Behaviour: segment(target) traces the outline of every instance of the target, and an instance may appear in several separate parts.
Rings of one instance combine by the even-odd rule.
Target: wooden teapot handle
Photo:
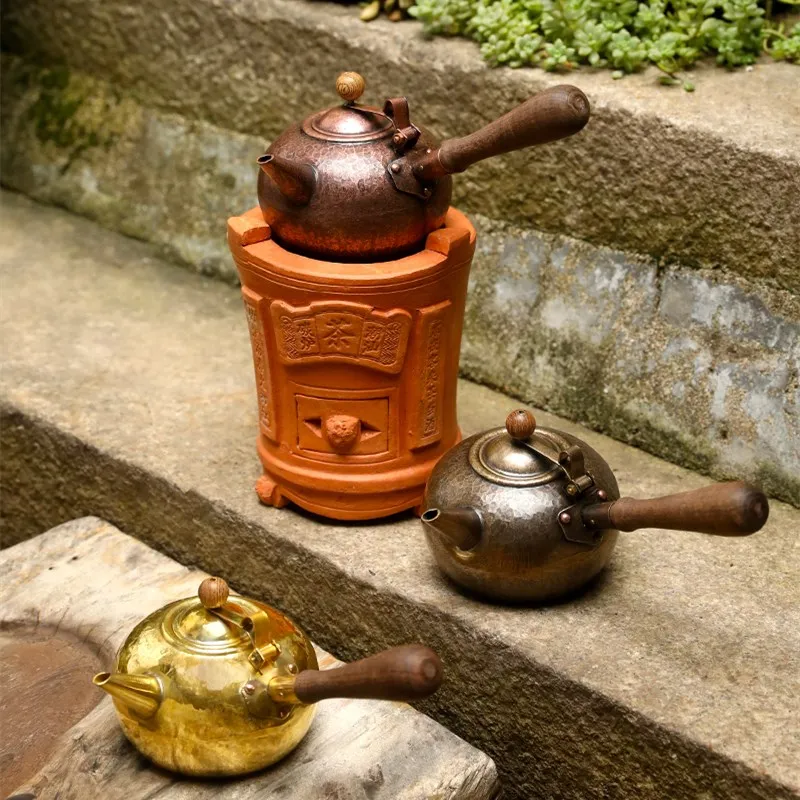
[[[767,498],[761,491],[741,482],[715,484],[695,490],[651,499],[641,500],[625,497],[615,501],[584,506],[581,512],[585,525],[592,528],[631,531],[641,528],[660,528],[674,530],[684,530],[723,536],[743,536],[752,534],[761,529],[767,520],[769,509]]]
[[[294,693],[297,699],[304,703],[312,703],[331,698],[362,698],[407,701],[422,699],[434,693],[442,683],[443,669],[440,659],[434,651],[421,645],[408,645],[390,649],[367,658],[325,671],[307,670],[299,673],[294,680]]]
[[[584,93],[576,87],[568,85],[558,85],[533,96],[508,113],[474,133],[465,137],[446,140],[439,149],[423,155],[414,167],[414,175],[423,180],[433,180],[446,174],[459,173],[478,161],[515,150],[546,143],[570,136],[581,130],[589,119],[589,103]]]

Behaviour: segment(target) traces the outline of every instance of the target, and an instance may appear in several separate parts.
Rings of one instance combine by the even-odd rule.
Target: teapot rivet
[[[562,524],[567,525],[571,524],[572,519],[571,515],[567,512],[562,512],[559,516],[559,520]]]
[[[292,663],[287,666],[287,671],[291,674],[297,674],[298,670],[298,668],[296,664]]]
[[[247,695],[251,695],[255,693],[255,688],[251,682],[246,682],[243,687],[243,692]]]
[[[401,166],[397,163],[396,162],[391,164],[391,171],[394,173],[399,173],[401,169]]]
[[[607,499],[607,495],[606,491],[601,489],[597,492],[597,496],[601,501],[605,501]]]

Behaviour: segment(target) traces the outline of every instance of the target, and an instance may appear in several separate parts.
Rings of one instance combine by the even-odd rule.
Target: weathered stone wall
[[[665,90],[651,74],[612,81],[608,72],[581,71],[570,78],[588,93],[593,109],[592,123],[575,139],[485,162],[459,178],[454,199],[465,211],[651,255],[764,277],[781,286],[799,288],[800,232],[795,200],[800,193],[800,93],[795,66],[774,63],[749,73],[712,69],[694,74],[695,94]],[[119,0],[7,0],[3,5],[3,48],[47,64],[57,64],[102,78],[132,94],[144,105],[268,140],[292,122],[334,102],[333,83],[341,69],[360,70],[369,82],[365,100],[381,102],[385,97],[408,94],[413,118],[443,137],[473,131],[534,92],[566,80],[539,70],[491,70],[481,61],[475,45],[462,40],[423,40],[419,23],[361,23],[352,5],[300,0],[143,0],[133,4]]]
[[[716,271],[660,266],[652,260],[593,246],[568,237],[510,228],[502,231],[478,217],[479,239],[468,302],[461,370],[468,376],[669,459],[719,477],[746,477],[761,483],[771,493],[800,506],[800,385],[800,298],[785,291],[769,289],[738,277],[725,279]]]
[[[462,364],[463,374],[713,476],[754,478],[776,496],[800,505],[800,298],[799,126],[790,109],[800,94],[794,66],[772,65],[750,73],[700,75],[695,97],[646,86],[644,77],[618,82],[584,72],[573,79],[588,91],[595,111],[591,125],[576,139],[485,163],[457,180],[457,202],[474,216],[480,234],[470,294]],[[255,156],[288,122],[332,101],[331,79],[340,67],[362,69],[370,82],[370,98],[407,90],[420,118],[444,136],[473,129],[525,95],[559,80],[538,71],[487,71],[467,42],[421,42],[416,25],[361,25],[350,11],[331,4],[275,1],[155,6],[11,0],[5,7],[4,44],[27,55],[4,57],[2,174],[5,185],[78,212],[109,227],[158,244],[165,256],[229,281],[236,279],[223,234],[225,217],[254,205]],[[752,112],[734,125],[725,103]]]

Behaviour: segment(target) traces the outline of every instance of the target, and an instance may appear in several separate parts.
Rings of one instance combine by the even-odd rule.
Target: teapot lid
[[[355,101],[363,94],[366,84],[362,76],[353,72],[344,72],[337,78],[336,89],[345,104],[320,111],[312,115],[303,122],[303,131],[314,138],[335,142],[354,143],[376,140],[392,134],[395,128],[395,123],[388,115],[374,108],[356,105]]]
[[[162,631],[166,639],[178,649],[203,655],[227,655],[242,652],[248,652],[248,659],[257,671],[272,655],[272,641],[281,622],[281,615],[270,615],[263,606],[240,596],[229,600],[229,587],[223,579],[211,577],[204,580],[199,587],[198,595],[175,603],[168,607],[162,621]]]
[[[537,429],[534,415],[528,410],[521,409],[508,414],[505,427],[488,431],[474,442],[469,453],[469,460],[472,467],[478,474],[494,483],[506,486],[527,487],[542,485],[563,477],[567,478],[566,492],[574,496],[582,491],[587,480],[591,484],[591,478],[586,475],[583,463],[583,454],[579,447],[572,445],[556,431]]]

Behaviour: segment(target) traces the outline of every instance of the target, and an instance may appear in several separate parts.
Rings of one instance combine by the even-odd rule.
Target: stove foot
[[[264,474],[256,481],[255,490],[260,500],[263,504],[279,508],[286,506],[289,501],[282,494],[277,484]]]

